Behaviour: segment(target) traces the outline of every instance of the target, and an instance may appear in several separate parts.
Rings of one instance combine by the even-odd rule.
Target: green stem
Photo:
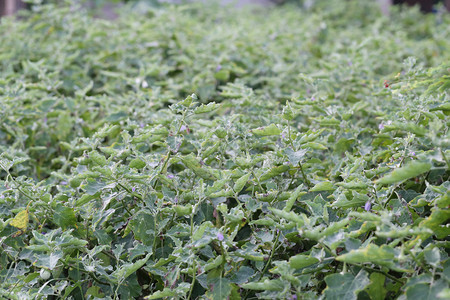
[[[394,276],[380,270],[375,269],[373,268],[362,266],[363,269],[367,271],[370,271],[382,274],[392,280],[399,283],[403,284],[405,283]]]
[[[447,168],[450,168],[450,163],[448,159],[447,159],[445,154],[443,150],[441,149],[443,148],[439,148],[440,150],[440,152],[447,165]]]
[[[280,231],[279,229],[274,243],[268,260],[263,270],[259,279],[261,280],[262,276],[263,277],[267,270],[270,264],[274,254],[277,246],[278,246],[278,241],[281,233],[281,229]]]
[[[191,285],[187,299],[191,299],[191,297],[193,290],[196,279],[196,275],[197,271],[196,273],[197,265],[195,259],[194,261],[194,266],[195,268],[193,270],[193,277]]]
[[[251,172],[252,175],[255,179],[262,193],[263,191],[264,193],[264,189],[262,187],[260,182],[258,178],[252,169]]]
[[[302,176],[309,190],[311,188],[311,184],[307,178],[306,174],[304,172],[301,162],[298,163],[299,167],[299,168],[302,174]]]

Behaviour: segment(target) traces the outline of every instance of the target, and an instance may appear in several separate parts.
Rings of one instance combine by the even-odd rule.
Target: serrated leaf
[[[211,102],[206,105],[203,104],[196,108],[194,111],[195,114],[207,113],[212,111],[220,107],[220,104],[214,103],[215,102]]]
[[[431,169],[431,164],[427,162],[413,161],[404,166],[395,170],[381,178],[375,181],[376,183],[381,184],[391,184],[403,181],[420,175],[427,172]]]

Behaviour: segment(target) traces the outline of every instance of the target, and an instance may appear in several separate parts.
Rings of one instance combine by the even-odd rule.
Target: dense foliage
[[[448,228],[449,211],[450,17],[444,14],[422,15],[415,9],[395,9],[389,17],[382,16],[373,1],[316,1],[310,7],[289,6],[236,11],[216,6],[192,5],[156,8],[141,5],[138,12],[123,8],[121,17],[114,21],[98,20],[71,6],[34,6],[34,11],[18,20],[1,19],[0,35],[0,294],[3,299],[128,299],[132,298],[229,299],[279,298],[284,299],[448,299],[450,275]]]

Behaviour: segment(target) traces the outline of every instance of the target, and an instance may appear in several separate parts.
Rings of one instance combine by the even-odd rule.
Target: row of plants
[[[256,299],[445,299],[449,297],[450,263],[448,259],[449,179],[449,157],[450,18],[447,14],[421,15],[417,9],[394,9],[389,17],[382,15],[372,1],[321,1],[308,6],[256,7],[239,10],[214,4],[169,5],[137,11],[133,5],[123,7],[119,18],[115,22],[93,18],[71,3],[38,5],[19,19],[1,18],[0,33],[0,297],[7,299]]]

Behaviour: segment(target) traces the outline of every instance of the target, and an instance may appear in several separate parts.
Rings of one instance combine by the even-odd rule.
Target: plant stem
[[[307,178],[306,174],[304,172],[301,162],[299,162],[298,165],[301,172],[304,180],[309,190],[311,188],[311,184]]]
[[[197,274],[196,270],[197,266],[195,259],[194,261],[194,265],[195,267],[193,271],[193,278],[191,284],[191,285],[187,299],[191,299],[191,297],[193,290],[196,279],[196,272]]]
[[[447,165],[447,168],[450,168],[450,163],[445,154],[443,150],[441,149],[443,148],[439,148],[440,150],[440,152]]]
[[[274,254],[277,246],[278,246],[278,241],[281,233],[281,229],[280,231],[279,229],[274,243],[268,260],[261,274],[260,279],[261,280],[270,264]]]

